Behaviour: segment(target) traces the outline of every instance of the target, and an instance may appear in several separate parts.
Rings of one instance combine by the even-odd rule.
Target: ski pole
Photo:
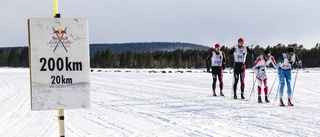
[[[257,77],[254,81],[253,87],[254,85],[255,87],[255,84],[257,80],[256,81]],[[254,94],[251,96],[254,97],[256,95]],[[252,76],[255,77],[255,75]],[[255,74],[255,73],[254,72],[254,74]]]
[[[293,94],[295,90],[295,87],[298,74],[299,69],[298,67],[296,74],[294,83],[293,87],[292,96],[291,94],[291,99],[293,99]]]
[[[229,73],[232,74],[233,73],[232,69],[233,71],[233,66],[231,69],[230,67]]]
[[[250,54],[252,55],[251,60],[252,58],[252,68],[254,64],[254,53]],[[254,51],[253,46],[252,44],[251,47],[252,53]],[[253,82],[254,80],[254,72],[253,74]]]
[[[253,77],[253,90],[256,82],[256,80],[258,78],[254,78],[255,76],[254,71],[252,69]],[[252,90],[249,98],[249,102],[250,100],[250,96],[251,98]],[[254,95],[253,94],[253,96],[254,96]]]
[[[254,77],[255,75],[254,71],[252,69],[253,75],[253,86],[252,90],[250,94],[249,100],[250,102],[251,95],[254,89],[255,83],[256,81]],[[254,52],[253,43],[251,46],[251,49],[253,53],[251,54],[252,56],[252,68],[254,65],[254,61],[255,63],[254,56]],[[259,71],[259,70],[258,69],[258,71]]]
[[[231,100],[233,98],[232,94],[234,94],[234,89],[235,77],[233,73],[234,71],[235,62],[234,61],[233,67],[230,68],[229,73],[232,74],[233,74],[232,86],[231,91]],[[232,71],[232,72],[231,73],[231,71]]]
[[[277,91],[274,103],[273,102],[273,106],[276,102],[278,95],[280,85],[280,81],[279,80]]]
[[[250,101],[251,95],[252,97],[252,92],[253,92],[256,81],[257,77],[254,79],[254,72],[253,75],[253,86],[248,100],[246,101]],[[259,73],[259,69],[257,70],[258,72],[256,73]]]
[[[233,95],[234,93],[234,89],[235,77],[233,73],[232,76],[233,74],[232,78],[233,77],[232,83],[231,94],[231,99],[233,99],[232,93]]]
[[[255,85],[257,78],[255,78],[254,81],[252,89],[249,97],[248,102],[249,102],[251,97],[254,90]]]
[[[280,80],[280,76],[277,77],[279,77],[279,81],[276,95],[275,100],[273,104],[273,106],[276,102],[278,95],[280,87],[280,83],[281,81]],[[281,74],[279,75],[284,75],[282,73],[282,69],[280,69],[280,73],[277,75]],[[279,71],[279,70],[278,69],[278,71]]]
[[[277,74],[276,76],[270,90],[268,94],[268,99],[270,95],[276,80],[278,76]]]

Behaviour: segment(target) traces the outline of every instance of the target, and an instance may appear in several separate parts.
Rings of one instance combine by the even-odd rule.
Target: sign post
[[[58,124],[59,132],[58,130],[59,133],[59,137],[64,137],[65,135],[64,120],[64,109],[59,109],[58,112]]]
[[[66,18],[60,18],[60,14],[58,12],[58,0],[54,0],[54,18],[32,18],[28,19],[29,46],[30,80],[31,110],[35,111],[40,110],[58,110],[58,117],[59,137],[65,137],[64,118],[64,109],[82,109],[90,107],[90,63],[89,48],[88,23],[87,19],[73,18],[68,19]]]
[[[53,4],[54,8],[53,6],[54,12],[54,16],[55,18],[58,13],[59,13],[58,10],[58,0],[53,0],[54,3]]]
[[[64,118],[64,109],[59,109],[58,112],[58,127],[59,137],[65,137]],[[54,0],[54,9],[53,7],[54,11],[54,17],[56,18],[60,18],[60,15],[58,9],[58,0]]]

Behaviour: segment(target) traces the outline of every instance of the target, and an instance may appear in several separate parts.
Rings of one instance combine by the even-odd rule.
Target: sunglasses
[[[290,56],[291,54],[291,56],[295,54],[293,53],[289,53]]]

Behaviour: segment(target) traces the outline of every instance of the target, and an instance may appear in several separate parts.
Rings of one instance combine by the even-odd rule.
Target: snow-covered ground
[[[66,137],[87,136],[100,137],[121,136],[143,136],[147,137],[162,136],[166,137],[173,136],[275,136],[303,136],[308,137],[320,135],[320,109],[320,92],[318,87],[320,74],[320,70],[316,68],[300,71],[296,85],[293,102],[295,107],[278,107],[278,101],[274,104],[278,80],[273,88],[270,98],[271,104],[258,104],[256,91],[250,102],[231,99],[232,74],[224,73],[225,92],[226,98],[211,96],[211,75],[200,70],[184,70],[164,69],[160,70],[150,69],[100,69],[94,69],[91,75],[91,109],[65,110]],[[58,136],[57,111],[30,111],[29,69],[0,68],[0,136],[35,137],[53,137]],[[247,70],[245,97],[249,97],[253,82],[251,70]],[[269,79],[268,83],[270,89],[277,73],[268,73]],[[294,82],[295,74],[292,76]]]

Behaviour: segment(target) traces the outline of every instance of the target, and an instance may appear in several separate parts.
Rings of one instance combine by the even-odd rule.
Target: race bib
[[[217,66],[221,64],[221,63],[220,59],[219,61],[214,61],[214,66]]]
[[[243,62],[244,60],[244,55],[237,55],[237,61],[239,62]]]
[[[283,64],[282,67],[282,69],[291,69],[291,64]]]

